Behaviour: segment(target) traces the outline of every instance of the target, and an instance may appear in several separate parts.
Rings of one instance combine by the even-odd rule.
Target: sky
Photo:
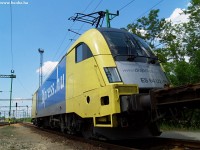
[[[39,86],[39,76],[40,56],[38,51],[38,47],[44,50],[43,59],[44,64],[43,68],[44,78],[48,76],[48,75],[56,65],[61,58],[67,51],[69,47],[78,37],[78,35],[68,31],[70,29],[81,34],[90,29],[95,27],[81,22],[74,22],[67,19],[77,13],[82,13],[87,14],[108,9],[112,13],[116,13],[119,9],[119,16],[115,17],[111,22],[111,27],[116,28],[121,28],[125,27],[129,24],[135,22],[139,18],[148,14],[151,9],[160,9],[159,16],[161,18],[165,18],[176,23],[187,20],[186,16],[180,15],[182,9],[186,9],[190,1],[188,0],[12,0],[11,5],[9,4],[10,0],[0,0],[0,75],[10,75],[13,69],[16,77],[13,81],[12,106],[15,106],[17,101],[18,106],[24,106],[17,108],[23,110],[28,106],[30,114],[31,106],[31,100],[32,96]],[[0,78],[0,112],[8,113],[8,108],[3,106],[9,106],[10,91],[11,85],[11,79],[7,78]],[[102,26],[106,26],[105,20]]]

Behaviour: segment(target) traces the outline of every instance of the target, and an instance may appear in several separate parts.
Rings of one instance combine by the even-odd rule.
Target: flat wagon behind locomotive
[[[159,63],[149,47],[144,41],[135,35],[123,30],[108,28],[99,28],[97,29],[92,29],[81,35],[79,39],[71,46],[68,52],[62,59],[52,73],[43,84],[36,92],[33,97],[33,108],[32,115],[34,124],[38,126],[57,128],[72,134],[81,133],[86,137],[90,137],[112,139],[116,139],[135,138],[139,137],[160,135],[159,127],[156,124],[158,116],[151,103],[149,92],[152,89],[163,88],[168,81]]]

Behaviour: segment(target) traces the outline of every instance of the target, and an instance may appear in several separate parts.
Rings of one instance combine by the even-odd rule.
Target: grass
[[[166,123],[162,123],[160,126],[161,131],[195,131],[200,132],[200,126],[194,125],[189,125],[191,126],[182,124],[179,123],[173,124]]]

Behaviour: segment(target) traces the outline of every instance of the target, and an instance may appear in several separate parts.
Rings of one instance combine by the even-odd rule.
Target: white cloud
[[[189,62],[190,58],[189,56],[184,56],[186,62]]]
[[[191,6],[192,4],[189,2],[187,5],[187,7]]]
[[[46,63],[45,61],[42,67],[42,71],[44,77],[45,75],[47,77],[53,70],[57,65],[59,63],[57,61],[53,62],[54,61],[47,61]],[[40,69],[40,68],[39,67],[36,71],[38,74]]]
[[[144,35],[147,34],[147,31],[142,29],[140,30],[139,30],[142,36],[146,36]]]
[[[189,15],[187,15],[182,11],[185,11],[179,8],[176,8],[170,16],[170,17],[165,19],[168,21],[170,21],[174,24],[185,23],[189,21]]]

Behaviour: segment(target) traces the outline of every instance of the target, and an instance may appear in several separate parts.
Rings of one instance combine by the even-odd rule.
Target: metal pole
[[[24,122],[26,114],[25,115],[26,111],[23,110],[23,122]]]
[[[4,123],[5,121],[5,110],[4,112]]]
[[[16,104],[16,119],[17,117],[17,102]]]
[[[42,85],[43,81],[43,75],[42,70],[43,60],[43,56],[44,50],[39,48],[38,51],[40,54],[40,63],[39,76],[39,87]]]
[[[28,117],[28,104],[27,106],[27,119]]]
[[[110,21],[109,14],[109,10],[106,10],[106,17],[107,27],[110,28]]]
[[[110,13],[109,14],[109,10],[106,10],[106,17],[107,27],[110,28],[111,26],[110,21],[117,16],[119,16],[119,12],[118,10],[116,14]]]
[[[13,122],[15,122],[15,110],[13,110]]]
[[[11,106],[12,94],[12,90],[13,78],[11,78],[11,84],[10,97],[10,101],[9,114],[9,124],[10,126],[11,116]],[[14,71],[15,70],[11,70],[11,75],[13,75]]]

